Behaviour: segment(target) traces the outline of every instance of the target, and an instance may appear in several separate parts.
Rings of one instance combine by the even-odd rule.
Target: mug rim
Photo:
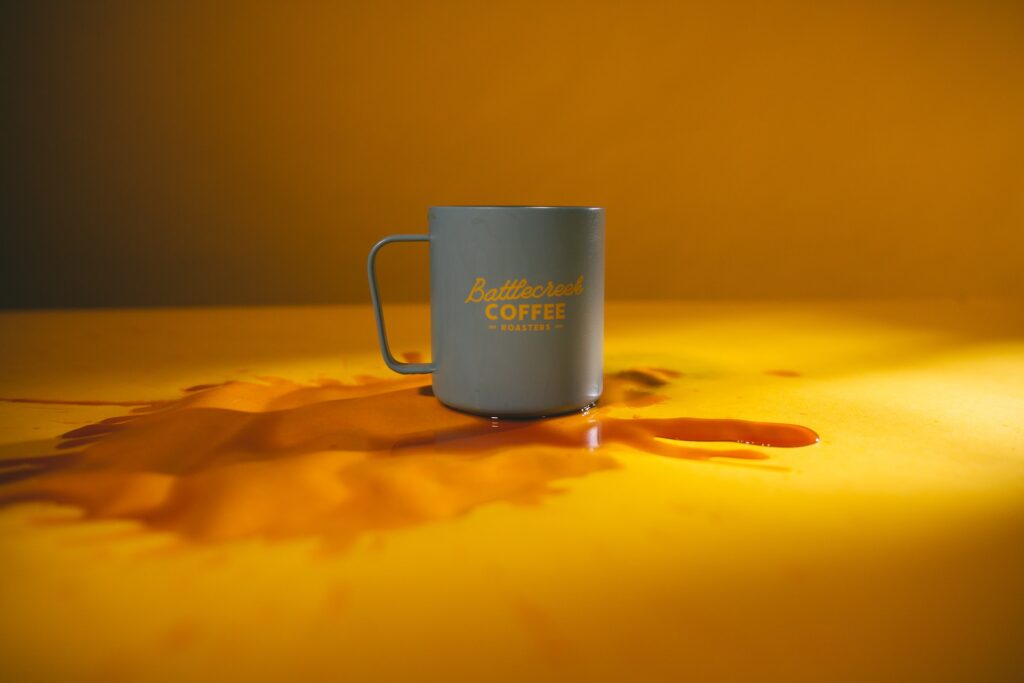
[[[581,205],[434,205],[429,207],[431,210],[438,209],[497,210],[520,210],[543,211],[562,210],[585,211],[603,211],[605,207]]]

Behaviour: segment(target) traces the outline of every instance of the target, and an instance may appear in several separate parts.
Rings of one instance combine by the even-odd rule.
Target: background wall
[[[608,290],[611,297],[782,297],[1024,294],[1024,2],[762,2],[556,2],[120,3],[3,3],[2,30],[5,86],[0,307],[333,302],[367,301],[363,259],[372,241],[386,233],[424,230],[427,205],[447,203],[585,203],[608,207]],[[382,268],[390,301],[426,296],[426,250],[411,246],[393,251]]]

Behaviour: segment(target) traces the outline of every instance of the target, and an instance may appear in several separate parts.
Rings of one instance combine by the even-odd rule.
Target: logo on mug
[[[534,284],[523,278],[506,280],[502,286],[488,289],[486,278],[477,277],[470,289],[464,304],[483,303],[483,315],[488,321],[488,329],[513,332],[536,332],[562,328],[566,319],[567,302],[549,300],[578,296],[584,292],[584,278],[582,274],[573,282],[557,284],[550,280],[545,284]],[[538,300],[546,301],[525,303],[506,303],[511,301]]]

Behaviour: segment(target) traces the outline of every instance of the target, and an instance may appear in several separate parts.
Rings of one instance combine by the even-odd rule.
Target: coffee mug
[[[494,417],[543,417],[593,406],[602,393],[604,278],[604,209],[595,207],[557,206],[437,206],[429,209],[429,234],[391,235],[374,245],[368,256],[368,275],[383,360],[393,370],[402,374],[433,373],[433,393],[443,404],[458,410]],[[384,245],[396,242],[429,242],[430,251],[430,286],[432,357],[430,363],[404,363],[395,359],[389,349],[375,274],[375,256]]]

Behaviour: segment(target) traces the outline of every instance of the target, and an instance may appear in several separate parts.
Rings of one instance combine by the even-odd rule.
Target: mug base
[[[484,410],[456,405],[437,398],[439,402],[447,408],[460,412],[491,419],[529,420],[542,419],[563,416],[576,413],[585,413],[596,405],[597,399],[582,404],[565,407],[559,407],[537,411],[512,411],[514,412]]]

